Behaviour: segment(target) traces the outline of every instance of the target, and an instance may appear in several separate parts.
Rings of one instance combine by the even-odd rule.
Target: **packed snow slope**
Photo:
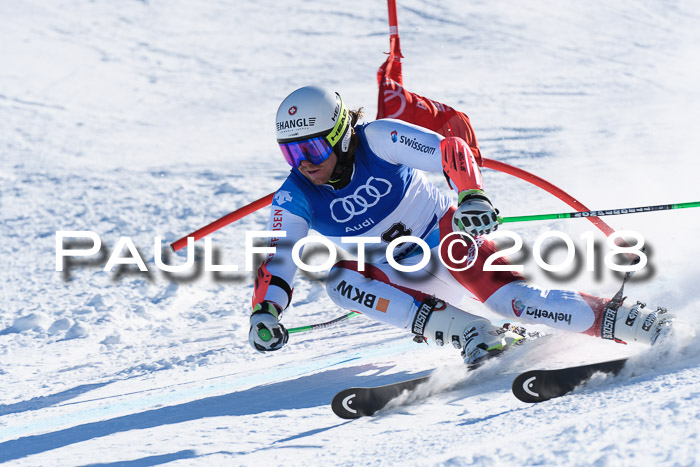
[[[274,117],[278,104],[290,91],[313,82],[339,91],[351,108],[364,106],[368,121],[376,114],[376,71],[389,48],[385,2],[169,1],[91,2],[76,0],[0,2],[0,233],[3,264],[0,274],[0,461],[20,465],[215,465],[364,465],[368,464],[451,465],[695,465],[700,427],[700,348],[691,334],[697,329],[700,213],[692,209],[606,218],[615,229],[642,232],[649,248],[649,264],[626,289],[630,299],[667,307],[689,325],[664,345],[652,350],[553,333],[465,377],[457,351],[416,345],[407,333],[359,317],[335,328],[293,335],[287,348],[267,356],[252,351],[247,340],[253,272],[244,271],[244,232],[267,227],[267,208],[211,235],[219,263],[240,265],[241,272],[211,273],[198,268],[168,275],[155,267],[154,238],[166,244],[278,188],[288,172],[274,141]],[[485,156],[519,166],[557,184],[594,209],[699,201],[700,161],[700,17],[695,1],[405,1],[398,6],[406,88],[466,112],[472,119]],[[523,237],[525,249],[512,257],[536,283],[612,297],[621,279],[598,261],[595,272],[585,271],[586,243],[579,235],[595,230],[597,258],[609,251],[603,236],[585,219],[508,225]],[[602,377],[571,395],[534,406],[518,402],[510,393],[510,383],[518,371],[600,360],[634,354],[630,367],[617,377]],[[330,410],[331,396],[347,386],[383,384],[438,368],[434,389],[459,383],[451,389],[355,422],[337,419]],[[507,175],[484,170],[487,192],[505,216],[567,211],[572,209],[543,191]],[[298,276],[294,304],[283,317],[288,328],[326,321],[343,313],[327,299],[321,277]],[[534,240],[549,229],[567,233],[577,244],[578,269],[547,275],[531,259]],[[56,270],[56,231],[93,231],[101,238],[102,252]],[[130,237],[150,271],[141,273],[135,265],[102,270],[121,237]],[[487,313],[478,303],[466,302],[472,312]],[[558,248],[548,260],[555,264],[565,253]],[[185,251],[169,260],[183,265]],[[441,175],[430,178],[447,192]]]

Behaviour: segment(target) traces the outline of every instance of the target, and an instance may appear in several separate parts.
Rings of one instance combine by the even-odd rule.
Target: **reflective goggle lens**
[[[283,155],[288,164],[297,169],[302,160],[306,160],[315,165],[321,164],[329,157],[332,151],[332,147],[325,137],[318,137],[298,142],[280,143],[279,145]]]

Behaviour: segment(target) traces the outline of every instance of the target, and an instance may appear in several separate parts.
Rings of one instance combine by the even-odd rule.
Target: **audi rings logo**
[[[382,197],[386,196],[391,190],[392,186],[390,182],[381,178],[370,177],[367,182],[356,189],[354,193],[346,197],[333,200],[329,206],[332,218],[337,222],[342,223],[348,222],[356,216],[365,213],[367,209],[376,205]]]

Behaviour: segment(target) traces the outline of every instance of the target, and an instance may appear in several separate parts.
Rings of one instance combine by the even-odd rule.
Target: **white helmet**
[[[293,92],[281,103],[276,115],[276,137],[288,162],[293,166],[298,166],[299,160],[294,160],[300,157],[306,158],[300,154],[307,152],[308,146],[300,152],[293,147],[289,147],[290,143],[296,143],[316,139],[317,146],[321,143],[331,149],[341,142],[338,151],[344,153],[348,150],[351,133],[350,118],[349,113],[338,93],[328,91],[316,86],[306,86]],[[316,164],[321,162],[308,159]],[[329,150],[324,159],[330,154]]]

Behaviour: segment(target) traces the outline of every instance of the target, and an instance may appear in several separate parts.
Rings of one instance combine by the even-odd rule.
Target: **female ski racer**
[[[672,318],[663,308],[647,309],[640,301],[632,306],[574,291],[542,289],[527,282],[517,272],[484,270],[484,261],[496,251],[493,243],[483,236],[498,229],[497,212],[485,194],[477,158],[462,138],[446,137],[427,129],[397,120],[383,119],[360,125],[356,124],[362,112],[348,110],[339,94],[311,85],[294,91],[280,104],[276,119],[277,142],[292,171],[273,198],[269,230],[286,232],[268,243],[277,248],[259,268],[255,284],[249,335],[250,344],[259,351],[279,350],[288,340],[288,333],[280,321],[283,310],[292,302],[292,284],[297,268],[291,258],[293,245],[312,229],[345,248],[352,242],[358,243],[358,261],[340,261],[332,267],[327,282],[327,293],[338,306],[360,312],[367,317],[411,331],[417,340],[442,345],[448,343],[461,350],[467,364],[496,354],[524,337],[520,334],[494,326],[488,320],[456,307],[465,296],[473,296],[501,316],[521,322],[547,325],[553,328],[623,342],[654,343],[660,332],[669,326]],[[443,173],[449,186],[458,193],[458,207],[425,178],[421,171]],[[420,266],[426,243],[432,260],[415,273],[398,270]],[[394,239],[410,236],[390,250],[387,259],[387,247]],[[509,265],[501,257],[493,265]]]

